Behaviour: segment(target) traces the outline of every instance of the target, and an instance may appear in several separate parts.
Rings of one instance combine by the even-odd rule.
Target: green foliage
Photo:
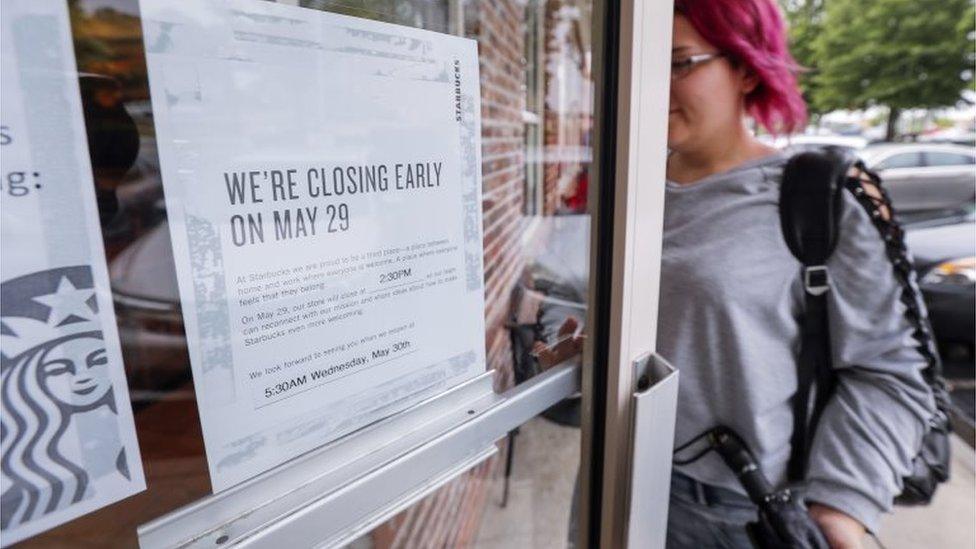
[[[969,76],[969,89],[976,92],[976,78],[973,73],[976,69],[976,3],[971,3],[958,24],[957,32],[965,36],[967,41],[966,56],[968,64]]]
[[[970,85],[964,75],[972,76],[972,40],[967,36],[966,19],[972,24],[972,0],[831,0],[825,5],[822,31],[813,39],[812,48],[819,72],[814,76],[815,88],[813,99],[819,109],[860,108],[878,104],[895,109],[944,107],[954,105],[960,98],[961,91]]]
[[[811,116],[816,116],[823,113],[817,107],[813,100],[817,83],[814,77],[816,73],[817,61],[813,46],[816,37],[821,33],[824,15],[824,0],[780,0],[789,28],[789,45],[790,51],[800,67],[798,78],[804,98],[808,105]]]

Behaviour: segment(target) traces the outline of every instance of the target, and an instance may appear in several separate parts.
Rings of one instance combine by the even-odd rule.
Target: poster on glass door
[[[103,247],[66,2],[4,0],[0,26],[2,84],[0,146],[3,173],[0,185],[0,247],[0,380],[2,463],[0,482],[0,540],[4,547],[146,489],[116,326]]]
[[[257,0],[140,1],[151,94],[169,222],[194,379],[213,487],[221,491],[283,462],[473,378],[485,370],[480,159],[480,101],[476,42],[453,36]]]

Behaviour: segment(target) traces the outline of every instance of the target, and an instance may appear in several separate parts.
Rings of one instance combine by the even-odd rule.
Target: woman
[[[784,485],[792,430],[791,396],[795,393],[802,292],[799,264],[783,241],[778,213],[779,181],[786,156],[757,140],[747,128],[747,115],[772,133],[789,133],[803,127],[806,111],[793,75],[796,66],[786,48],[784,22],[773,0],[676,0],[674,17],[666,195],[657,349],[681,371],[676,432],[676,447],[720,424],[733,428],[746,442],[773,484]],[[809,459],[805,498],[810,513],[833,548],[861,547],[865,531],[876,530],[880,513],[888,510],[915,455],[935,405],[920,372],[927,365],[912,337],[913,326],[899,300],[901,292],[880,237],[864,208],[845,190],[839,245],[830,260],[829,318],[838,385],[820,421]],[[713,453],[686,465],[674,466],[668,536],[668,547],[750,547],[744,526],[757,515],[730,469]]]

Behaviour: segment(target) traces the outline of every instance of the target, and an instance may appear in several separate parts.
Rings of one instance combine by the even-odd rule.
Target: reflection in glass
[[[559,362],[579,360],[579,347],[584,334],[588,284],[590,215],[587,202],[592,128],[591,21],[592,5],[588,1],[466,2],[464,35],[478,40],[481,69],[483,144],[482,159],[488,359],[499,391],[529,379]],[[580,406],[578,397],[562,402],[509,434],[499,445],[499,454],[421,501],[359,541],[365,546],[398,548],[435,546],[512,547],[559,547],[569,545],[580,447]]]
[[[466,36],[478,41],[481,81],[483,214],[488,368],[494,369],[496,390],[501,391],[539,374],[546,365],[579,358],[576,338],[585,334],[589,254],[588,172],[592,153],[591,1],[580,0],[288,0],[288,4]],[[24,546],[137,546],[135,527],[211,493],[189,364],[159,170],[137,0],[68,0],[103,232],[127,374],[149,490],[25,542]],[[579,451],[579,398],[559,404],[500,442],[498,455],[451,482],[356,542],[357,547],[560,546],[567,541]],[[52,364],[47,372],[64,398],[73,388],[98,393],[98,382],[83,380],[81,365]],[[89,370],[98,370],[97,353],[92,358]]]

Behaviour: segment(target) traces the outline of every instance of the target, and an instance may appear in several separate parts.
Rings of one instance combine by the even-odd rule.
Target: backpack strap
[[[846,178],[845,185],[868,215],[877,229],[884,243],[887,256],[893,268],[895,277],[902,289],[900,298],[905,307],[905,317],[913,329],[913,336],[918,344],[916,348],[927,364],[922,373],[933,394],[936,407],[934,415],[929,418],[928,430],[923,437],[920,450],[913,460],[910,473],[902,479],[903,492],[895,497],[894,503],[904,505],[922,505],[930,503],[938,484],[949,480],[951,456],[949,436],[951,432],[949,417],[951,402],[942,372],[942,364],[916,276],[914,266],[905,244],[905,233],[897,219],[890,198],[877,174],[867,169],[862,162],[856,161],[854,176]]]
[[[908,251],[905,240],[905,232],[895,215],[890,197],[883,187],[877,174],[866,168],[862,161],[858,160],[852,165],[858,176],[846,178],[844,184],[871,219],[885,245],[885,252],[894,270],[895,277],[902,289],[901,300],[906,307],[906,316],[913,329],[913,336],[919,343],[917,349],[927,363],[927,367],[922,371],[929,385],[944,385],[942,374],[942,364],[922,296],[917,284],[915,267]]]
[[[852,161],[835,151],[801,153],[790,158],[784,167],[779,207],[782,231],[787,245],[792,253],[801,263],[804,292],[804,309],[801,321],[801,345],[798,360],[797,391],[793,398],[794,427],[791,442],[791,453],[787,468],[787,477],[792,483],[804,479],[815,426],[833,388],[834,382],[827,310],[827,294],[830,289],[830,279],[826,264],[837,244],[841,202],[841,185]]]
[[[826,295],[831,286],[825,265],[836,245],[843,193],[848,190],[864,209],[879,232],[896,279],[902,287],[901,299],[918,344],[917,349],[928,365],[922,374],[935,396],[936,411],[923,438],[921,450],[914,458],[910,475],[903,477],[903,492],[895,498],[895,503],[907,505],[926,504],[930,501],[938,484],[948,479],[950,464],[948,411],[950,402],[931,328],[917,283],[913,265],[905,245],[904,232],[897,220],[890,199],[877,174],[867,169],[862,161],[830,150],[800,154],[791,158],[784,168],[781,191],[780,212],[783,234],[789,248],[803,266],[804,310],[801,322],[801,346],[798,363],[798,386],[793,403],[794,425],[791,453],[787,468],[788,481],[799,482],[805,477],[814,431],[835,385],[828,328]]]

